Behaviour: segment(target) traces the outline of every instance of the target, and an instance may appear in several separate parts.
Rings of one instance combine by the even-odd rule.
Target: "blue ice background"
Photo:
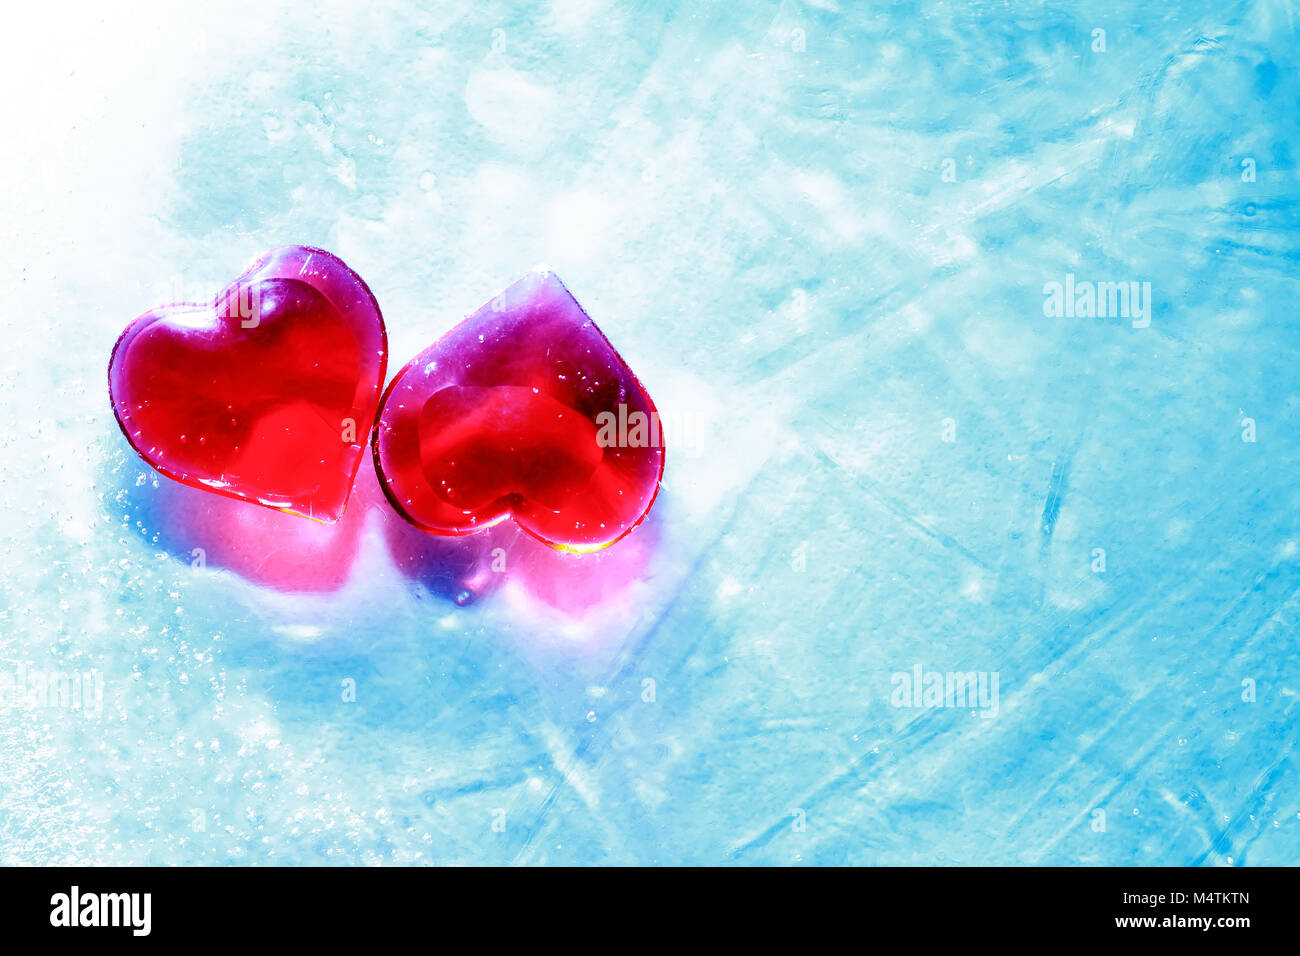
[[[964,4],[562,2],[536,6],[461,1],[430,8],[248,3],[121,11],[49,3],[14,14],[4,96],[3,282],[0,664],[103,672],[103,717],[42,708],[0,710],[0,863],[794,863],[1293,864],[1300,861],[1297,462],[1300,55],[1294,4],[1279,2]],[[615,606],[579,625],[498,594],[464,609],[395,575],[374,541],[346,591],[327,596],[279,595],[159,549],[131,497],[152,477],[124,446],[109,414],[103,373],[114,337],[169,277],[220,286],[258,252],[289,241],[330,247],[366,277],[386,311],[395,367],[538,261],[555,268],[668,411],[706,417],[708,441],[669,454],[654,561]],[[1156,305],[1150,329],[1119,320],[1045,318],[1042,287],[1070,272],[1087,279],[1150,281]],[[891,675],[915,666],[1000,673],[999,716],[890,707]],[[357,703],[340,701],[342,679],[358,681]]]

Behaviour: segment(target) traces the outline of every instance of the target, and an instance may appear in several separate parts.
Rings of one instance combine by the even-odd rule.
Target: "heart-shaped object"
[[[120,427],[136,451],[158,471],[185,484],[331,523],[343,514],[375,415],[387,364],[386,334],[378,305],[366,284],[338,258],[320,249],[288,245],[266,254],[208,305],[170,305],[151,310],[133,321],[115,344],[109,368],[110,398]]]
[[[388,499],[404,517],[427,532],[446,535],[470,534],[512,517],[526,532],[560,550],[586,552],[605,547],[625,535],[645,517],[656,496],[664,466],[664,448],[658,415],[650,395],[554,273],[539,270],[525,276],[425,350],[399,372],[385,393],[373,439],[376,469]]]

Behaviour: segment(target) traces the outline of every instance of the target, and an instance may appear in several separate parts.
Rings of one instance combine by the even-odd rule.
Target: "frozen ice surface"
[[[1278,2],[962,4],[552,2],[532,9],[467,0],[427,10],[247,3],[125,13],[32,4],[6,14],[3,282],[0,672],[102,676],[101,708],[14,703],[0,709],[0,863],[889,863],[1279,864],[1300,862],[1297,285],[1300,51],[1294,5]],[[109,410],[104,369],[118,331],[146,307],[224,284],[256,254],[288,241],[331,248],[367,279],[385,310],[394,369],[530,267],[545,261],[562,277],[679,427],[653,520],[580,571],[516,575],[462,607],[456,561],[395,560],[384,510],[355,502],[356,561],[334,565],[291,537],[180,519],[201,492],[180,500],[126,448]],[[1044,315],[1045,284],[1077,280],[1151,283],[1151,321]],[[996,717],[959,707],[894,707],[898,677],[915,669],[999,675]],[[290,591],[262,584],[274,568],[320,587]]]

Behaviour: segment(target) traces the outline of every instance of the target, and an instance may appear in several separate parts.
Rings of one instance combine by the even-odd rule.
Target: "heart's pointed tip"
[[[291,507],[279,507],[274,509],[286,514],[304,518],[319,524],[330,526],[338,523],[343,517],[346,511],[346,504],[338,506],[333,506],[325,508],[318,508],[313,505],[308,505],[305,509],[301,506]]]
[[[532,283],[541,286],[550,286],[563,291],[572,297],[563,281],[549,265],[539,264],[530,269],[519,281]]]

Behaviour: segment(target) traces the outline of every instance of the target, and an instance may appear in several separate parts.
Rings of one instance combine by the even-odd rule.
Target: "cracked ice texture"
[[[1296,774],[1297,468],[1297,50],[1294,16],[1283,3],[1193,3],[1157,17],[1148,3],[1051,3],[1010,16],[1002,4],[868,10],[854,3],[643,6],[562,1],[530,10],[464,1],[431,13],[226,7],[63,22],[58,50],[18,47],[4,66],[25,82],[0,108],[23,148],[6,152],[3,395],[1,664],[104,675],[102,716],[47,709],[0,711],[0,862],[188,863],[487,862],[1284,864],[1300,859],[1300,774]],[[222,568],[192,569],[188,542],[162,539],[146,505],[158,481],[116,435],[103,386],[103,363],[124,324],[181,284],[218,288],[254,254],[288,241],[330,248],[366,278],[388,319],[393,369],[537,262],[560,273],[671,418],[694,415],[699,435],[671,457],[651,520],[580,573],[548,567],[542,584],[513,575],[468,608],[402,573],[371,510],[345,587],[323,594],[280,593]],[[890,707],[891,676],[920,664],[929,670],[999,672],[999,716]],[[1123,320],[1045,318],[1042,287],[1070,273],[1085,281],[1151,281],[1155,305],[1148,329]],[[511,550],[532,571],[547,557]]]

